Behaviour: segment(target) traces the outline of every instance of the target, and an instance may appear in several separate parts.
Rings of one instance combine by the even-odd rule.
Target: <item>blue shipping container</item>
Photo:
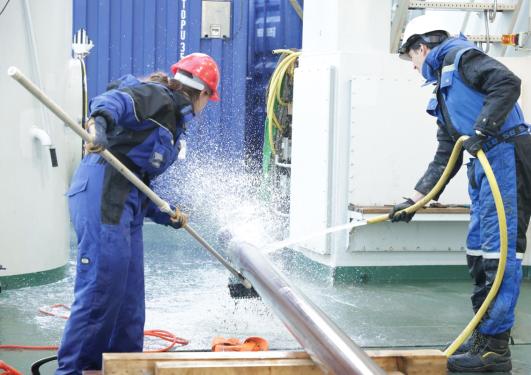
[[[144,76],[155,71],[169,72],[169,67],[184,55],[194,52],[203,52],[211,55],[219,64],[222,77],[220,87],[221,102],[210,104],[205,112],[189,129],[189,147],[199,155],[218,153],[226,160],[260,160],[263,134],[265,95],[267,84],[278,58],[271,51],[278,48],[301,48],[302,22],[294,10],[289,0],[231,0],[231,37],[226,39],[201,39],[202,0],[74,0],[74,32],[83,27],[96,45],[87,59],[89,97],[93,97],[104,91],[109,82],[125,74]]]

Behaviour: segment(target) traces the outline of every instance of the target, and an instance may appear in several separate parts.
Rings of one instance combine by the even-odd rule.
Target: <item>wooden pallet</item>
[[[224,375],[320,375],[324,372],[312,361],[306,352],[294,351],[268,351],[266,352],[184,352],[162,353],[107,353],[103,355],[103,368],[102,375],[205,375],[209,374]],[[370,357],[390,375],[439,375],[446,374],[446,356],[439,350],[379,350],[366,352]],[[100,372],[85,372],[84,375],[96,375]]]

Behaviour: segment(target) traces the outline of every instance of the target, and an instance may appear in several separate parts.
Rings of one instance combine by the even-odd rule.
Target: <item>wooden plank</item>
[[[121,374],[136,375],[141,375],[154,374],[155,364],[167,361],[177,361],[182,360],[195,362],[211,360],[253,360],[257,361],[261,360],[280,359],[309,359],[308,353],[301,351],[263,351],[259,352],[177,352],[155,353],[103,353],[103,371],[105,375],[117,375]]]
[[[398,371],[399,369],[399,362],[396,357],[392,356],[388,357],[371,357],[375,363],[387,372],[391,372]]]
[[[268,351],[246,352],[213,352],[207,351],[201,352],[187,351],[152,353],[104,353],[103,357],[109,361],[130,360],[140,359],[145,360],[166,360],[171,359],[175,360],[186,359],[209,359],[213,360],[222,359],[306,359],[310,356],[304,351],[293,351],[272,350]]]
[[[254,360],[239,361],[233,360],[204,361],[197,363],[186,361],[165,362],[156,364],[155,375],[210,375],[214,374],[219,375],[320,375],[324,374],[311,359],[280,359],[278,360],[262,360],[258,361]]]
[[[443,375],[447,373],[447,358],[445,354],[439,350],[429,349],[421,350],[382,350],[366,351],[369,356],[380,366],[387,371],[399,371],[409,375]]]
[[[428,208],[422,208],[417,211],[417,213],[428,214],[469,214],[471,209],[464,207],[430,207]],[[388,214],[392,208],[392,206],[370,206],[366,207],[350,205],[349,210],[362,213],[363,214]]]
[[[201,367],[203,363],[216,362],[219,366],[220,362],[233,363],[253,363],[255,367],[263,366],[267,363],[284,363],[281,361],[291,361],[291,363],[302,363],[307,360],[306,365],[313,364],[308,354],[301,351],[268,351],[264,352],[182,352],[160,353],[103,353],[103,375],[155,375],[156,366],[162,366],[165,372],[167,367],[161,365],[171,362],[187,363],[186,368],[195,367]],[[397,375],[441,375],[446,374],[447,357],[439,350],[426,349],[424,350],[371,350],[366,352],[377,364],[390,374]]]
[[[402,371],[409,375],[432,375],[447,374],[447,359],[445,355],[444,358],[436,357],[422,356],[403,357],[404,365]]]
[[[373,349],[369,350],[364,350],[369,356],[374,357],[382,358],[387,357],[415,357],[424,356],[435,357],[444,356],[444,353],[442,351],[435,349],[414,349],[416,350],[408,349],[397,349],[393,350],[381,349]],[[303,352],[299,352],[302,353],[307,353]]]

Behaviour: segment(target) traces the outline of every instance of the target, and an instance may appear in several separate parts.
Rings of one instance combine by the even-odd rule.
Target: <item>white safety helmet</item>
[[[398,51],[400,58],[407,60],[411,60],[408,53],[411,46],[420,39],[422,39],[428,43],[432,43],[439,42],[450,36],[448,29],[448,24],[439,16],[431,14],[426,14],[414,18],[406,26],[403,37],[403,42]],[[430,33],[435,32],[436,31],[443,31],[447,36],[443,38],[439,35],[424,35]]]

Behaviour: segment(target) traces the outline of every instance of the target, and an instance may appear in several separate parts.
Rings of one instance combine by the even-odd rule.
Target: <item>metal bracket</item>
[[[489,9],[488,12],[488,16],[490,23],[493,23],[496,17],[497,11],[497,0],[494,0],[493,7],[493,9]]]

